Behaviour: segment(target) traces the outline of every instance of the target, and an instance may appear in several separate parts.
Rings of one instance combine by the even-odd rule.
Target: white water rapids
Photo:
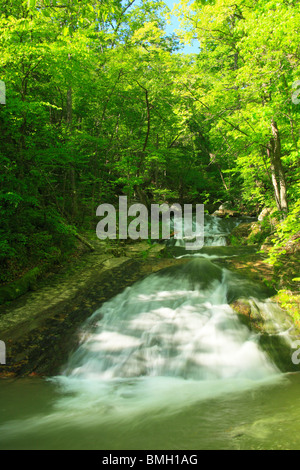
[[[274,323],[273,307],[260,288],[240,278],[213,261],[221,256],[212,252],[208,253],[186,253],[191,259],[182,264],[151,275],[133,285],[103,305],[81,326],[79,346],[70,357],[61,374],[38,385],[46,396],[50,393],[47,384],[56,396],[51,398],[51,409],[45,412],[43,403],[29,416],[5,421],[0,427],[0,433],[4,448],[12,447],[41,448],[154,449],[181,448],[183,442],[187,449],[228,447],[232,446],[232,439],[222,424],[229,420],[236,429],[233,434],[247,436],[254,432],[256,446],[256,425],[248,416],[248,401],[258,408],[255,415],[261,417],[260,404],[254,398],[263,389],[282,390],[278,385],[285,385],[285,376],[261,348],[259,335],[242,324],[229,303],[241,297],[248,298],[251,304],[265,311],[266,320],[274,325],[275,338],[282,333],[280,319]],[[206,218],[206,245],[219,249],[225,246],[224,238],[237,222],[229,221],[229,229],[225,221]],[[266,420],[259,428],[268,436],[273,424],[269,417],[282,398],[276,395],[276,405],[270,405]],[[220,430],[220,441],[214,441],[210,435]],[[237,418],[231,400],[240,403]],[[18,393],[26,392],[26,384]],[[185,249],[183,240],[179,249]],[[169,422],[175,426],[173,433]],[[249,427],[244,424],[250,419]]]
[[[206,215],[204,215],[204,228],[201,227],[201,223],[197,223],[195,217],[193,218],[191,227],[187,227],[189,233],[199,234],[203,233],[204,243],[205,246],[226,246],[227,242],[227,238],[234,228],[242,222],[236,218],[224,219],[217,217]],[[187,242],[196,240],[195,238],[185,235],[185,228],[183,225],[182,230],[183,234],[182,238],[177,239],[176,236],[167,243],[172,246],[181,247],[185,247]],[[176,234],[176,226],[172,220],[171,224],[171,228]],[[183,224],[187,225],[186,220]]]
[[[175,278],[171,275],[153,275],[127,289],[121,294],[105,304],[90,318],[83,330],[83,342],[71,358],[67,368],[67,380],[78,379],[85,381],[94,380],[112,380],[118,378],[149,377],[172,377],[197,380],[211,380],[233,378],[259,379],[274,373],[274,369],[257,346],[256,339],[245,326],[242,326],[227,302],[226,274],[221,272],[222,280],[214,279],[201,289],[201,276],[206,276],[205,270],[211,268],[212,263],[198,259],[189,263],[181,276]],[[199,284],[193,285],[186,272],[193,269],[193,276],[197,274],[199,268]]]
[[[183,266],[152,275],[130,287],[97,310],[82,328],[80,345],[71,357],[61,376],[55,379],[69,396],[62,400],[61,407],[82,408],[101,405],[111,417],[143,412],[156,409],[168,411],[187,406],[193,402],[225,393],[249,388],[280,378],[280,372],[259,346],[258,336],[241,323],[228,302],[235,282],[230,273],[199,255]],[[207,244],[224,245],[224,223],[220,233],[220,221],[208,219]]]

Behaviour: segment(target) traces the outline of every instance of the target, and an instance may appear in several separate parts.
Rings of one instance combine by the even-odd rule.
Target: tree
[[[236,177],[235,188],[242,177],[244,201],[260,205],[274,201],[281,212],[285,214],[288,207],[288,197],[292,203],[297,198],[296,179],[293,175],[298,157],[297,118],[299,111],[291,101],[292,85],[299,73],[299,46],[294,47],[297,41],[299,18],[297,2],[263,0],[256,2],[251,0],[232,3],[228,0],[202,3],[194,2],[191,7],[184,0],[179,13],[188,39],[196,35],[201,45],[198,64],[202,83],[197,89],[191,89],[190,93],[194,95],[199,113],[204,114],[214,124],[209,131],[212,153],[217,155],[223,146],[222,158],[217,162],[226,173]]]

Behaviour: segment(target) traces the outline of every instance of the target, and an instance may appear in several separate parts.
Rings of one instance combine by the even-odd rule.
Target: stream
[[[142,279],[100,307],[80,328],[80,345],[71,355],[59,376],[43,379],[2,380],[0,384],[0,449],[78,449],[123,450],[300,449],[300,376],[292,362],[293,340],[290,334],[292,326],[277,305],[270,301],[270,291],[263,286],[257,285],[226,269],[222,263],[223,256],[238,256],[230,249],[226,255],[226,238],[238,221],[205,216],[205,247],[197,252],[186,252],[184,240],[170,240],[169,246],[175,258],[188,258],[186,264],[171,267]],[[271,332],[263,335],[248,327],[232,309],[231,303],[243,297],[259,310]]]

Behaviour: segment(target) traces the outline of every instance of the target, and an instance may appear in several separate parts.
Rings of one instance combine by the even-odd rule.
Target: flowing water
[[[234,228],[241,223],[241,219],[235,218],[221,218],[208,215],[204,215],[204,230],[202,231],[201,222],[197,222],[196,217],[193,218],[191,226],[189,228],[187,221],[184,221],[187,233],[199,234],[203,233],[205,246],[227,246],[227,238]],[[183,247],[185,249],[187,242],[194,241],[193,236],[186,236],[184,232],[185,227],[182,227],[182,238],[176,239],[176,223],[171,223],[171,231],[175,232],[175,236],[168,242],[169,246]],[[250,221],[254,219],[250,218],[243,221]]]
[[[60,376],[45,380],[20,380],[0,383],[0,449],[80,449],[118,450],[278,449],[296,449],[300,447],[300,375],[289,372],[289,367],[281,368],[280,355],[268,354],[263,347],[266,341],[271,347],[280,337],[290,353],[290,325],[279,310],[268,298],[269,292],[226,270],[216,259],[221,258],[217,248],[224,245],[226,234],[234,227],[206,218],[206,244],[218,251],[191,253],[178,256],[191,256],[186,264],[167,269],[140,281],[103,305],[82,325],[80,345],[65,365]],[[266,337],[250,330],[236,315],[229,304],[240,297],[248,298],[250,303],[262,312],[266,322],[271,324],[271,333]]]

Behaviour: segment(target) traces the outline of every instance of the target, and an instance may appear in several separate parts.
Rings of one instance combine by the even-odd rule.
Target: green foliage
[[[300,296],[299,294],[295,294],[290,291],[284,290],[279,290],[277,294],[276,299],[282,307],[283,308],[289,313],[298,327],[300,326]]]
[[[206,132],[211,152],[222,170],[226,184],[233,198],[249,208],[258,211],[261,206],[275,206],[275,179],[280,186],[285,180],[279,174],[279,166],[282,165],[285,174],[289,200],[293,203],[297,198],[297,183],[299,179],[299,117],[300,107],[292,102],[292,83],[299,79],[299,48],[297,38],[300,18],[298,6],[293,2],[265,0],[258,2],[251,0],[245,2],[241,0],[233,4],[230,0],[217,0],[213,2],[194,2],[191,6],[188,0],[182,0],[181,7],[178,12],[186,39],[196,35],[201,45],[201,51],[197,65],[201,77],[196,87],[189,86],[189,91],[194,98],[198,113],[206,115],[206,122],[214,123]],[[277,155],[276,168],[272,166],[268,153],[268,146],[272,138],[271,120],[276,121],[281,139],[281,156]]]
[[[297,249],[299,250],[300,238],[300,199],[295,204],[285,220],[278,224],[276,232],[276,236],[273,240],[274,245],[271,249],[269,253],[268,261],[272,264],[278,267],[282,266],[282,264],[286,254],[288,253],[292,256],[293,252]]]
[[[169,11],[164,2],[149,0],[138,2],[111,0],[90,2],[77,0],[9,0],[0,6],[0,79],[6,82],[7,104],[0,107],[0,215],[1,219],[0,242],[1,283],[9,282],[37,263],[50,262],[73,248],[76,230],[94,230],[96,209],[101,202],[115,203],[122,194],[147,205],[156,202],[205,203],[209,208],[226,199],[242,211],[257,212],[264,206],[275,207],[277,202],[274,181],[285,183],[291,213],[279,230],[276,248],[271,254],[274,258],[286,242],[298,229],[294,220],[299,197],[299,107],[291,101],[293,83],[300,79],[298,30],[300,22],[298,3],[279,0],[239,0],[233,4],[230,0],[195,1],[182,0],[177,8],[182,24],[181,37],[189,41],[196,35],[202,47],[199,55],[181,55],[178,39],[165,33],[166,19]],[[274,119],[277,124],[281,144],[276,163],[281,165],[285,179],[273,163],[268,152],[273,137],[271,125]],[[260,243],[268,231],[264,228],[252,241]]]
[[[274,220],[276,220],[275,217],[275,213],[272,213],[272,216],[268,216],[264,218],[261,222],[257,222],[259,223],[253,225],[253,228],[249,235],[247,239],[247,243],[251,245],[251,244],[255,244],[262,245],[263,243],[275,230]]]

